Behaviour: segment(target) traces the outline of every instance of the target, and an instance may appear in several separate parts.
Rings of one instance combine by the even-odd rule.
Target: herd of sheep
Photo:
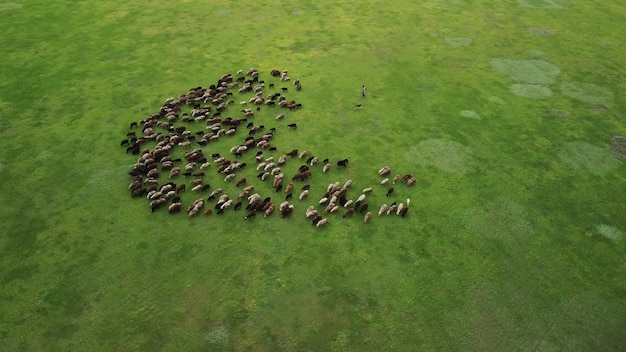
[[[185,211],[190,219],[199,214],[209,215],[244,209],[243,219],[249,220],[259,216],[268,217],[277,212],[284,218],[291,216],[295,208],[311,200],[311,185],[306,182],[316,173],[330,174],[332,169],[349,168],[349,159],[342,159],[333,163],[297,149],[281,154],[273,142],[276,129],[254,124],[255,114],[263,108],[293,111],[303,107],[299,102],[285,98],[288,91],[285,83],[290,81],[298,92],[303,88],[299,80],[291,80],[287,71],[271,70],[270,74],[276,82],[266,85],[259,77],[259,71],[251,67],[247,72],[240,70],[234,75],[228,73],[207,88],[195,87],[175,98],[168,98],[157,112],[138,122],[132,122],[126,137],[119,145],[126,147],[126,152],[138,156],[129,173],[132,179],[128,187],[132,197],[146,197],[152,213],[164,207],[171,215]],[[303,209],[302,215],[317,227],[325,226],[333,215],[341,212],[344,219],[360,213],[365,224],[370,220],[374,211],[368,203],[368,196],[374,189],[368,186],[351,199],[352,179],[342,182],[336,181],[329,183],[322,197]],[[395,184],[403,183],[408,186],[415,184],[416,178],[411,174],[393,176],[389,166],[383,166],[378,172],[387,197],[393,196]],[[409,210],[410,198],[403,202],[378,206],[377,216],[394,215],[405,217]],[[231,142],[245,128],[246,136],[230,148],[228,153],[204,153],[209,147],[225,137]],[[262,196],[260,187],[255,187],[252,180],[258,185],[271,183],[271,188],[279,197]],[[287,163],[301,164],[291,178],[285,175]],[[241,161],[246,154],[254,154],[254,166]],[[237,194],[230,195],[224,190],[230,182],[235,185]],[[239,117],[223,117],[229,109],[236,110]],[[235,96],[251,96],[250,98],[235,103]],[[274,120],[279,121],[285,119],[285,112],[280,112]],[[219,174],[218,183],[224,187],[215,187],[215,177],[210,174]],[[291,129],[297,129],[296,122],[285,125]],[[183,197],[196,199],[185,203]],[[275,88],[278,83],[284,85],[279,89]],[[250,170],[257,174],[254,179]],[[213,186],[208,181],[211,177]]]

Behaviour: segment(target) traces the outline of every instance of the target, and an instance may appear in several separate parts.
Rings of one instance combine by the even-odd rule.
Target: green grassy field
[[[625,1],[561,0],[300,1],[296,2],[122,1],[30,1],[0,3],[2,62],[0,69],[0,195],[0,351],[626,351],[626,168],[612,136],[626,136]],[[130,167],[137,159],[119,146],[130,124],[158,111],[166,98],[215,83],[223,74],[257,67],[263,79],[290,88],[288,96],[303,104],[303,109],[288,111],[264,106],[253,122],[276,128],[273,144],[281,154],[296,148],[332,161],[349,158],[349,167],[324,174],[315,165],[309,200],[295,200],[293,217],[284,220],[277,214],[244,222],[245,211],[191,218],[162,209],[152,213],[145,198],[129,197]],[[368,201],[374,217],[365,225],[361,213],[349,219],[330,213],[328,226],[316,229],[303,217],[307,205],[316,204],[329,182],[355,181],[348,195],[355,199],[366,186],[375,188]],[[376,171],[387,164],[398,174],[412,173],[418,180],[412,188],[399,183],[389,198]],[[241,174],[278,205],[283,197],[255,179],[254,154],[249,152],[240,159],[251,165]],[[412,199],[407,217],[376,215],[380,204]],[[204,147],[206,153],[226,153],[246,136],[241,132]],[[300,92],[268,75],[275,67],[302,81]],[[236,197],[237,187],[224,182],[213,165],[206,181]],[[290,178],[302,161],[288,161],[284,172]],[[181,194],[185,206],[200,196],[188,190]],[[236,103],[224,115],[242,116]],[[368,87],[367,98],[360,97],[363,83]],[[280,111],[288,116],[282,121],[273,120]]]

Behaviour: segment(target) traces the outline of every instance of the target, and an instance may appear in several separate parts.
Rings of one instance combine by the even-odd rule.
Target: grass
[[[299,1],[295,5],[243,0],[236,3],[159,2],[46,2],[0,3],[3,61],[0,71],[0,194],[0,345],[3,351],[206,351],[400,351],[517,350],[626,351],[626,280],[623,203],[626,196],[624,162],[616,158],[614,136],[626,136],[623,69],[625,4],[618,2],[523,0],[507,2],[458,0],[371,2]],[[157,111],[166,98],[215,82],[221,75],[256,66],[268,82],[271,68],[286,69],[304,85],[299,93],[290,84],[288,95],[304,105],[278,123],[273,119],[280,110],[263,107],[253,122],[278,128],[273,143],[282,152],[297,148],[333,161],[350,158],[349,169],[313,174],[310,202],[293,201],[297,209],[290,220],[275,215],[246,222],[240,212],[189,219],[183,214],[151,213],[145,199],[130,199],[128,169],[136,159],[119,146],[131,123]],[[305,207],[319,199],[328,182],[354,180],[353,198],[365,187],[375,187],[368,201],[374,214],[382,203],[412,201],[407,218],[375,216],[366,226],[361,215],[347,220],[333,214],[327,227],[315,229],[302,217]],[[411,188],[398,184],[388,199],[376,171],[387,164],[398,174],[412,173],[419,181]],[[207,146],[206,151],[226,153],[245,136],[240,134]],[[215,187],[223,183],[212,168],[207,180]],[[285,173],[292,176],[300,163],[288,162]],[[187,204],[196,198],[189,191],[181,196]],[[368,86],[368,97],[360,97],[362,84]],[[254,167],[241,172],[254,180]],[[241,158],[253,166],[253,153]],[[271,187],[254,183],[266,195]],[[237,188],[228,184],[225,190],[233,196]],[[296,122],[299,128],[291,131],[285,125]]]

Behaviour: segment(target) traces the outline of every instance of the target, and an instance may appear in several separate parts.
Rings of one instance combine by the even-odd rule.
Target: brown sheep
[[[176,213],[181,211],[182,207],[182,203],[172,203],[168,208],[169,213],[171,214]]]
[[[385,166],[379,170],[378,173],[381,176],[386,176],[390,174],[391,172],[391,168],[389,166]]]

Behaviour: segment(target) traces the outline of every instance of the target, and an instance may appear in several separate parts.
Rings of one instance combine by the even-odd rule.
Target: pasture
[[[0,69],[0,225],[0,350],[6,351],[626,351],[626,206],[625,42],[626,3],[573,0],[300,1],[296,2],[124,1],[91,2],[26,0],[0,3],[2,62]],[[210,191],[192,192],[188,177],[180,176],[170,181],[186,185],[181,213],[169,214],[166,206],[152,212],[146,197],[130,197],[131,170],[140,155],[125,152],[128,131],[142,135],[142,125],[130,130],[129,125],[159,112],[166,99],[217,83],[223,75],[258,68],[264,94],[279,92],[303,106],[294,110],[246,103],[255,94],[231,89],[233,101],[220,116],[242,118],[242,108],[254,109],[247,122],[275,129],[270,142],[276,151],[262,150],[264,157],[278,157],[294,149],[331,161],[330,171],[322,173],[322,162],[312,166],[310,180],[294,181],[293,214],[284,218],[277,212],[245,221],[246,209],[188,217],[184,210],[197,198],[206,199],[219,186],[234,199],[242,188],[234,184],[242,176],[263,197],[270,196],[277,207],[286,195],[257,178],[256,146],[236,159],[228,150],[243,143],[250,130],[242,125],[233,136],[224,135],[206,145],[176,146],[173,158],[200,147],[211,164],[202,182],[211,184]],[[329,183],[353,181],[347,197],[355,200],[367,186],[373,189],[366,199],[373,217],[364,225],[364,212],[324,214],[329,223],[318,228],[303,216],[308,206],[317,204]],[[225,182],[212,153],[246,164],[233,182]],[[391,176],[410,174],[417,180],[412,187],[401,181],[382,186],[379,169],[390,166]],[[376,214],[381,204],[402,203],[411,202],[406,216]],[[288,182],[306,160],[291,156],[282,169]],[[205,121],[183,123],[190,132],[207,131]],[[289,82],[270,75],[271,69],[288,70]],[[309,198],[297,199],[303,184],[310,184]],[[349,159],[348,167],[337,167],[336,161]],[[149,141],[141,148],[154,148],[157,141]],[[300,79],[302,90],[295,90],[294,79]],[[160,185],[170,180],[162,170]]]

